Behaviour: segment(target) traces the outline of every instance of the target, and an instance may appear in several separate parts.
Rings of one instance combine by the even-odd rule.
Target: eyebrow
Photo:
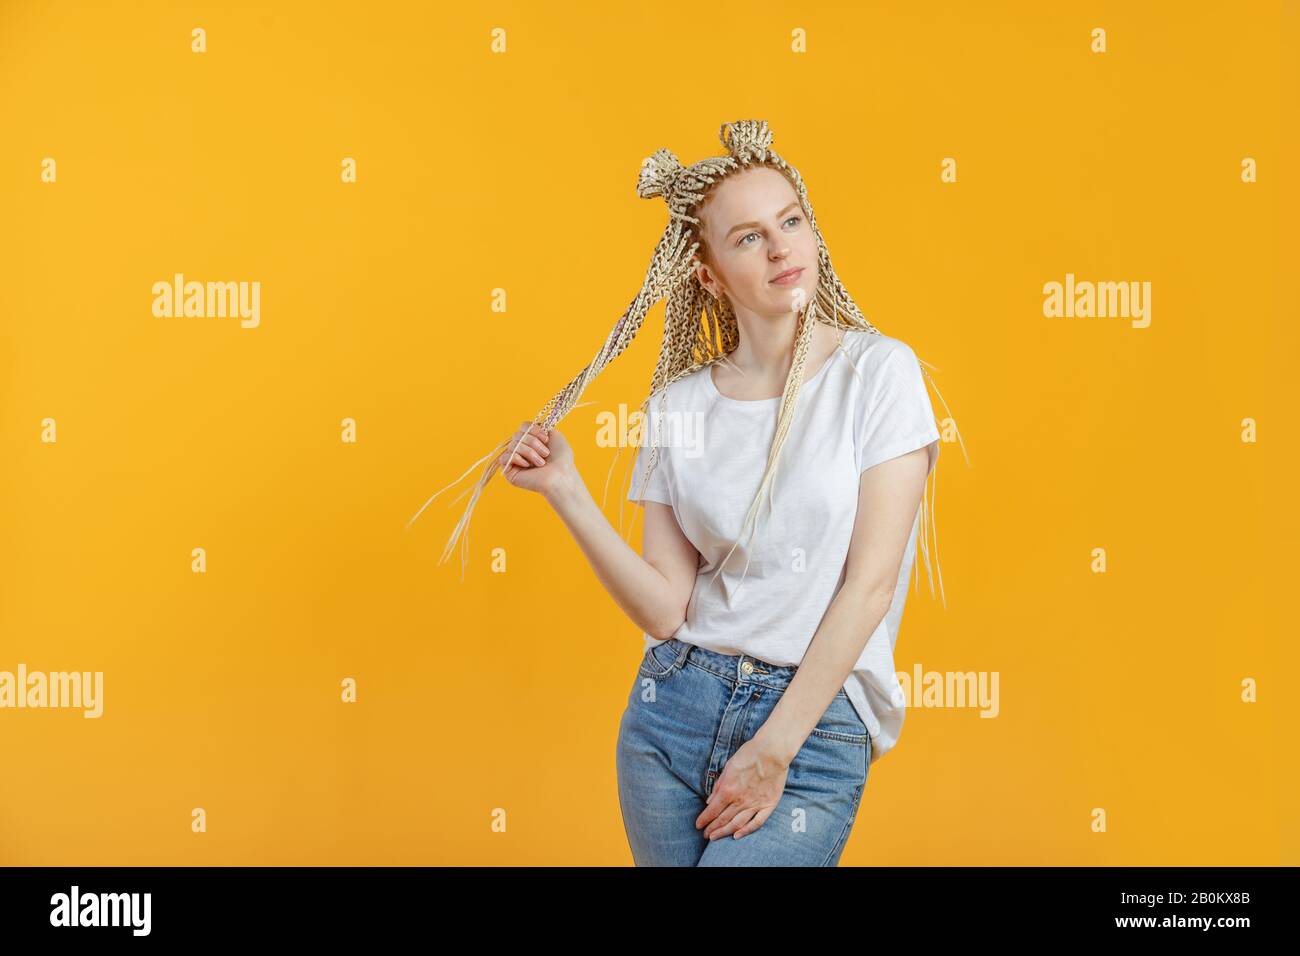
[[[761,224],[757,222],[748,222],[735,225],[724,235],[724,240],[728,238],[735,232],[740,229],[747,228],[758,228]],[[799,202],[796,200],[788,205],[778,213],[778,217],[783,216],[785,212],[795,207],[799,207]]]

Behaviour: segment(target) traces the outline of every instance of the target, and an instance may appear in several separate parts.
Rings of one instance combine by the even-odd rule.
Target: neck
[[[797,313],[791,312],[776,316],[761,316],[751,313],[737,313],[737,321],[740,331],[740,342],[730,356],[730,362],[745,374],[758,376],[787,374],[792,364],[797,326]]]

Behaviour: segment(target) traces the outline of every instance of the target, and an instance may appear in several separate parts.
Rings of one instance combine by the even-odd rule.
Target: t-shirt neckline
[[[781,400],[781,396],[777,396],[763,399],[736,399],[723,395],[716,387],[712,379],[712,365],[702,370],[707,388],[714,398],[734,406],[762,408],[777,403]],[[816,373],[810,378],[805,380],[801,387],[801,391],[819,380],[837,357],[842,348],[842,342],[823,363]]]

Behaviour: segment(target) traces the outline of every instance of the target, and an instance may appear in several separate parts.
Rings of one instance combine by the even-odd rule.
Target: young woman
[[[748,121],[722,127],[729,154],[684,167],[665,149],[643,163],[639,193],[667,200],[672,216],[643,289],[590,366],[504,444],[478,487],[499,467],[513,486],[541,493],[565,523],[608,592],[645,634],[646,649],[620,725],[616,758],[622,815],[636,865],[836,865],[853,824],[870,765],[896,744],[906,704],[894,672],[893,654],[939,437],[917,358],[909,347],[868,324],[834,273],[798,172],[773,152],[766,124]],[[649,399],[659,402],[643,433],[630,499],[644,504],[643,550],[639,557],[609,523],[580,478],[569,442],[553,426],[575,403],[585,385],[634,335],[655,295],[668,295],[664,343]],[[765,506],[768,515],[758,537],[747,535]]]

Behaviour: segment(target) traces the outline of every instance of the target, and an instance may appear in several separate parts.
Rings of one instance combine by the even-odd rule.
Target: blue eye
[[[737,243],[738,246],[742,246],[746,244],[746,240],[752,236],[758,235],[754,232],[751,232],[742,237]],[[800,215],[793,215],[785,220],[785,223],[796,222],[802,221]]]

